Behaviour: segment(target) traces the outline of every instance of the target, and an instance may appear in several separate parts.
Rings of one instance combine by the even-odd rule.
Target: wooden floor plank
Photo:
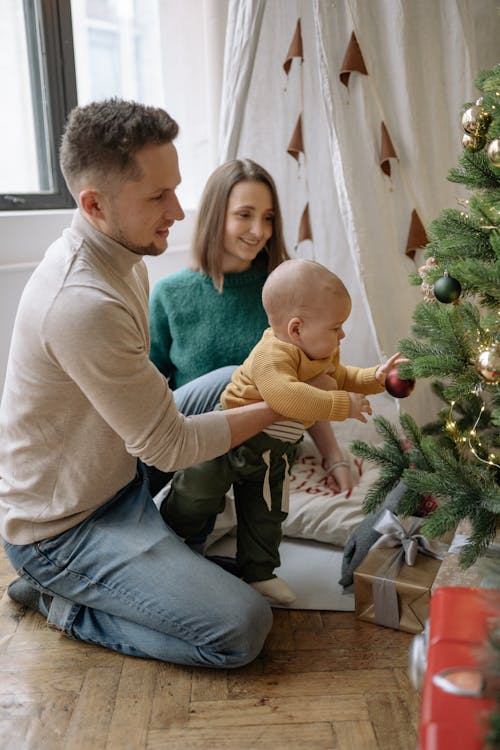
[[[390,636],[388,636],[385,652],[379,649],[371,651],[369,643],[365,641],[362,647],[341,647],[324,650],[320,649],[313,651],[280,652],[276,651],[265,655],[263,663],[263,671],[264,675],[329,671],[333,672],[362,669],[387,669],[395,667],[406,668],[407,655],[404,651],[392,650]]]
[[[116,748],[123,750],[134,750],[145,746],[147,734],[149,728],[158,666],[155,662],[129,658],[124,660],[114,703],[106,747],[111,749]]]
[[[370,721],[347,721],[345,722],[336,722],[333,727],[336,737],[338,750],[382,750],[378,744]],[[406,747],[399,750],[412,750]]]
[[[413,636],[408,633],[384,628],[374,624],[355,621],[354,625],[350,628],[325,627],[320,631],[314,631],[307,628],[299,629],[295,634],[296,638],[301,640],[297,643],[297,650],[337,649],[354,647],[363,648],[364,644],[370,644],[370,649],[374,651],[382,651],[387,649],[387,639],[391,639],[392,648],[396,647],[398,651],[402,650],[407,654],[409,644]]]
[[[309,672],[280,675],[252,676],[228,675],[228,698],[254,698],[264,695],[268,697],[302,696],[307,697],[318,695],[360,693],[372,693],[380,690],[382,684],[385,692],[400,692],[401,688],[394,676],[393,670],[375,669],[361,669],[357,670],[340,670],[336,672]]]
[[[283,698],[270,698],[262,697],[258,700],[246,699],[227,701],[202,701],[191,704],[188,725],[191,728],[207,726],[229,726],[281,724],[312,723],[337,720],[365,720],[369,719],[366,701],[362,695],[354,694],[349,696],[339,695],[317,695],[310,699],[292,696]]]
[[[410,681],[407,669],[394,669],[394,677],[399,689],[399,695],[404,696],[413,730],[416,736],[418,734],[418,722],[420,710],[421,695],[418,691],[414,689]]]
[[[401,694],[381,692],[386,686],[382,687],[380,692],[367,696],[367,701],[370,720],[377,738],[379,748],[386,750],[400,750],[404,747],[413,748],[417,747],[417,737],[414,732],[408,705]]]
[[[229,696],[228,691],[228,674],[226,670],[218,670],[196,669],[193,672],[191,686],[191,701],[212,700],[227,700]]]
[[[64,750],[68,749],[67,740],[67,734],[72,713],[79,697],[77,693],[62,693],[58,691],[55,695],[45,689],[41,700],[36,705],[32,718],[21,746],[22,750]]]
[[[0,702],[4,695],[15,695],[18,700],[32,700],[40,698],[47,689],[57,689],[63,692],[71,692],[78,694],[83,683],[84,673],[78,670],[72,671],[59,667],[56,660],[53,667],[50,671],[43,667],[34,666],[27,670],[19,670],[11,662],[9,668],[0,668]]]
[[[190,703],[191,690],[192,668],[163,663],[158,665],[156,673],[156,681],[152,703],[150,723],[150,729],[165,729],[177,726],[183,726],[187,723]]]
[[[315,632],[322,630],[324,627],[322,616],[319,611],[309,610],[291,610],[288,614],[291,627],[294,632],[301,628],[306,628]]]
[[[23,738],[26,737],[30,723],[30,717],[26,715],[24,716],[18,716],[14,721],[13,716],[2,718],[2,712],[0,709],[0,734],[2,750],[23,750]]]
[[[71,718],[65,740],[64,750],[100,750],[106,747],[108,733],[113,715],[123,659],[118,656],[114,668],[92,667],[88,670],[74,709]]]
[[[283,724],[260,726],[234,726],[218,729],[207,726],[201,731],[189,729],[170,731],[172,732],[151,731],[148,738],[147,750],[337,750],[337,746],[330,723],[324,723],[284,725]],[[356,750],[365,750],[360,746]]]
[[[269,636],[265,645],[265,651],[271,651],[276,649],[283,650],[290,650],[295,648],[294,634],[289,614],[286,610],[279,609],[275,609],[273,617],[273,629]]]

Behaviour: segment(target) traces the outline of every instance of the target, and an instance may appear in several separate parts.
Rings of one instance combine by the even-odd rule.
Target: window
[[[0,5],[0,73],[2,84],[2,105],[4,114],[0,124],[0,209],[7,210],[42,208],[71,207],[73,203],[58,167],[57,146],[67,112],[76,104],[76,86],[74,70],[70,10],[68,3],[61,0],[4,0]]]
[[[163,104],[161,41],[159,27],[159,0],[71,0],[78,97],[78,103],[83,104],[113,96],[159,106]]]
[[[178,194],[185,209],[194,209],[208,174],[216,165],[216,143],[224,35],[227,7],[227,1],[173,0],[0,0],[0,69],[3,106],[9,117],[0,118],[0,211],[73,207],[73,201],[66,188],[58,166],[58,145],[67,114],[73,106],[113,96],[135,100],[165,108],[180,123],[180,133],[176,142],[183,178]]]

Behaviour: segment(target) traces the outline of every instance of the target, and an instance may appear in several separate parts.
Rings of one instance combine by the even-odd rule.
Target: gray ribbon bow
[[[372,547],[372,549],[379,547],[398,547],[397,551],[388,559],[376,573],[373,579],[372,586],[376,623],[388,627],[399,629],[400,618],[396,579],[404,562],[408,565],[413,566],[419,552],[438,559],[442,559],[448,547],[443,543],[428,539],[418,532],[424,519],[415,517],[400,520],[391,511],[386,509],[380,519],[372,527],[382,535]]]

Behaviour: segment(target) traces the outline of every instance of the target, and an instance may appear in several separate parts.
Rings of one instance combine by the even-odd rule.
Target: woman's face
[[[255,258],[272,235],[273,230],[274,210],[271,191],[267,185],[261,182],[250,180],[245,180],[235,184],[229,195],[225,219],[223,264],[222,269],[224,273],[231,272],[240,272],[249,268]]]

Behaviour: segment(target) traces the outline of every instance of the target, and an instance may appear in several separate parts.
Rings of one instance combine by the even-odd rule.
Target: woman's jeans
[[[152,499],[145,467],[139,464],[136,478],[86,520],[58,536],[30,545],[13,545],[4,541],[6,553],[16,570],[38,590],[53,597],[47,615],[49,626],[74,638],[104,646],[125,654],[190,665],[230,668],[243,665],[257,656],[271,627],[272,617],[268,604],[255,590],[218,566],[192,551],[163,521]]]

